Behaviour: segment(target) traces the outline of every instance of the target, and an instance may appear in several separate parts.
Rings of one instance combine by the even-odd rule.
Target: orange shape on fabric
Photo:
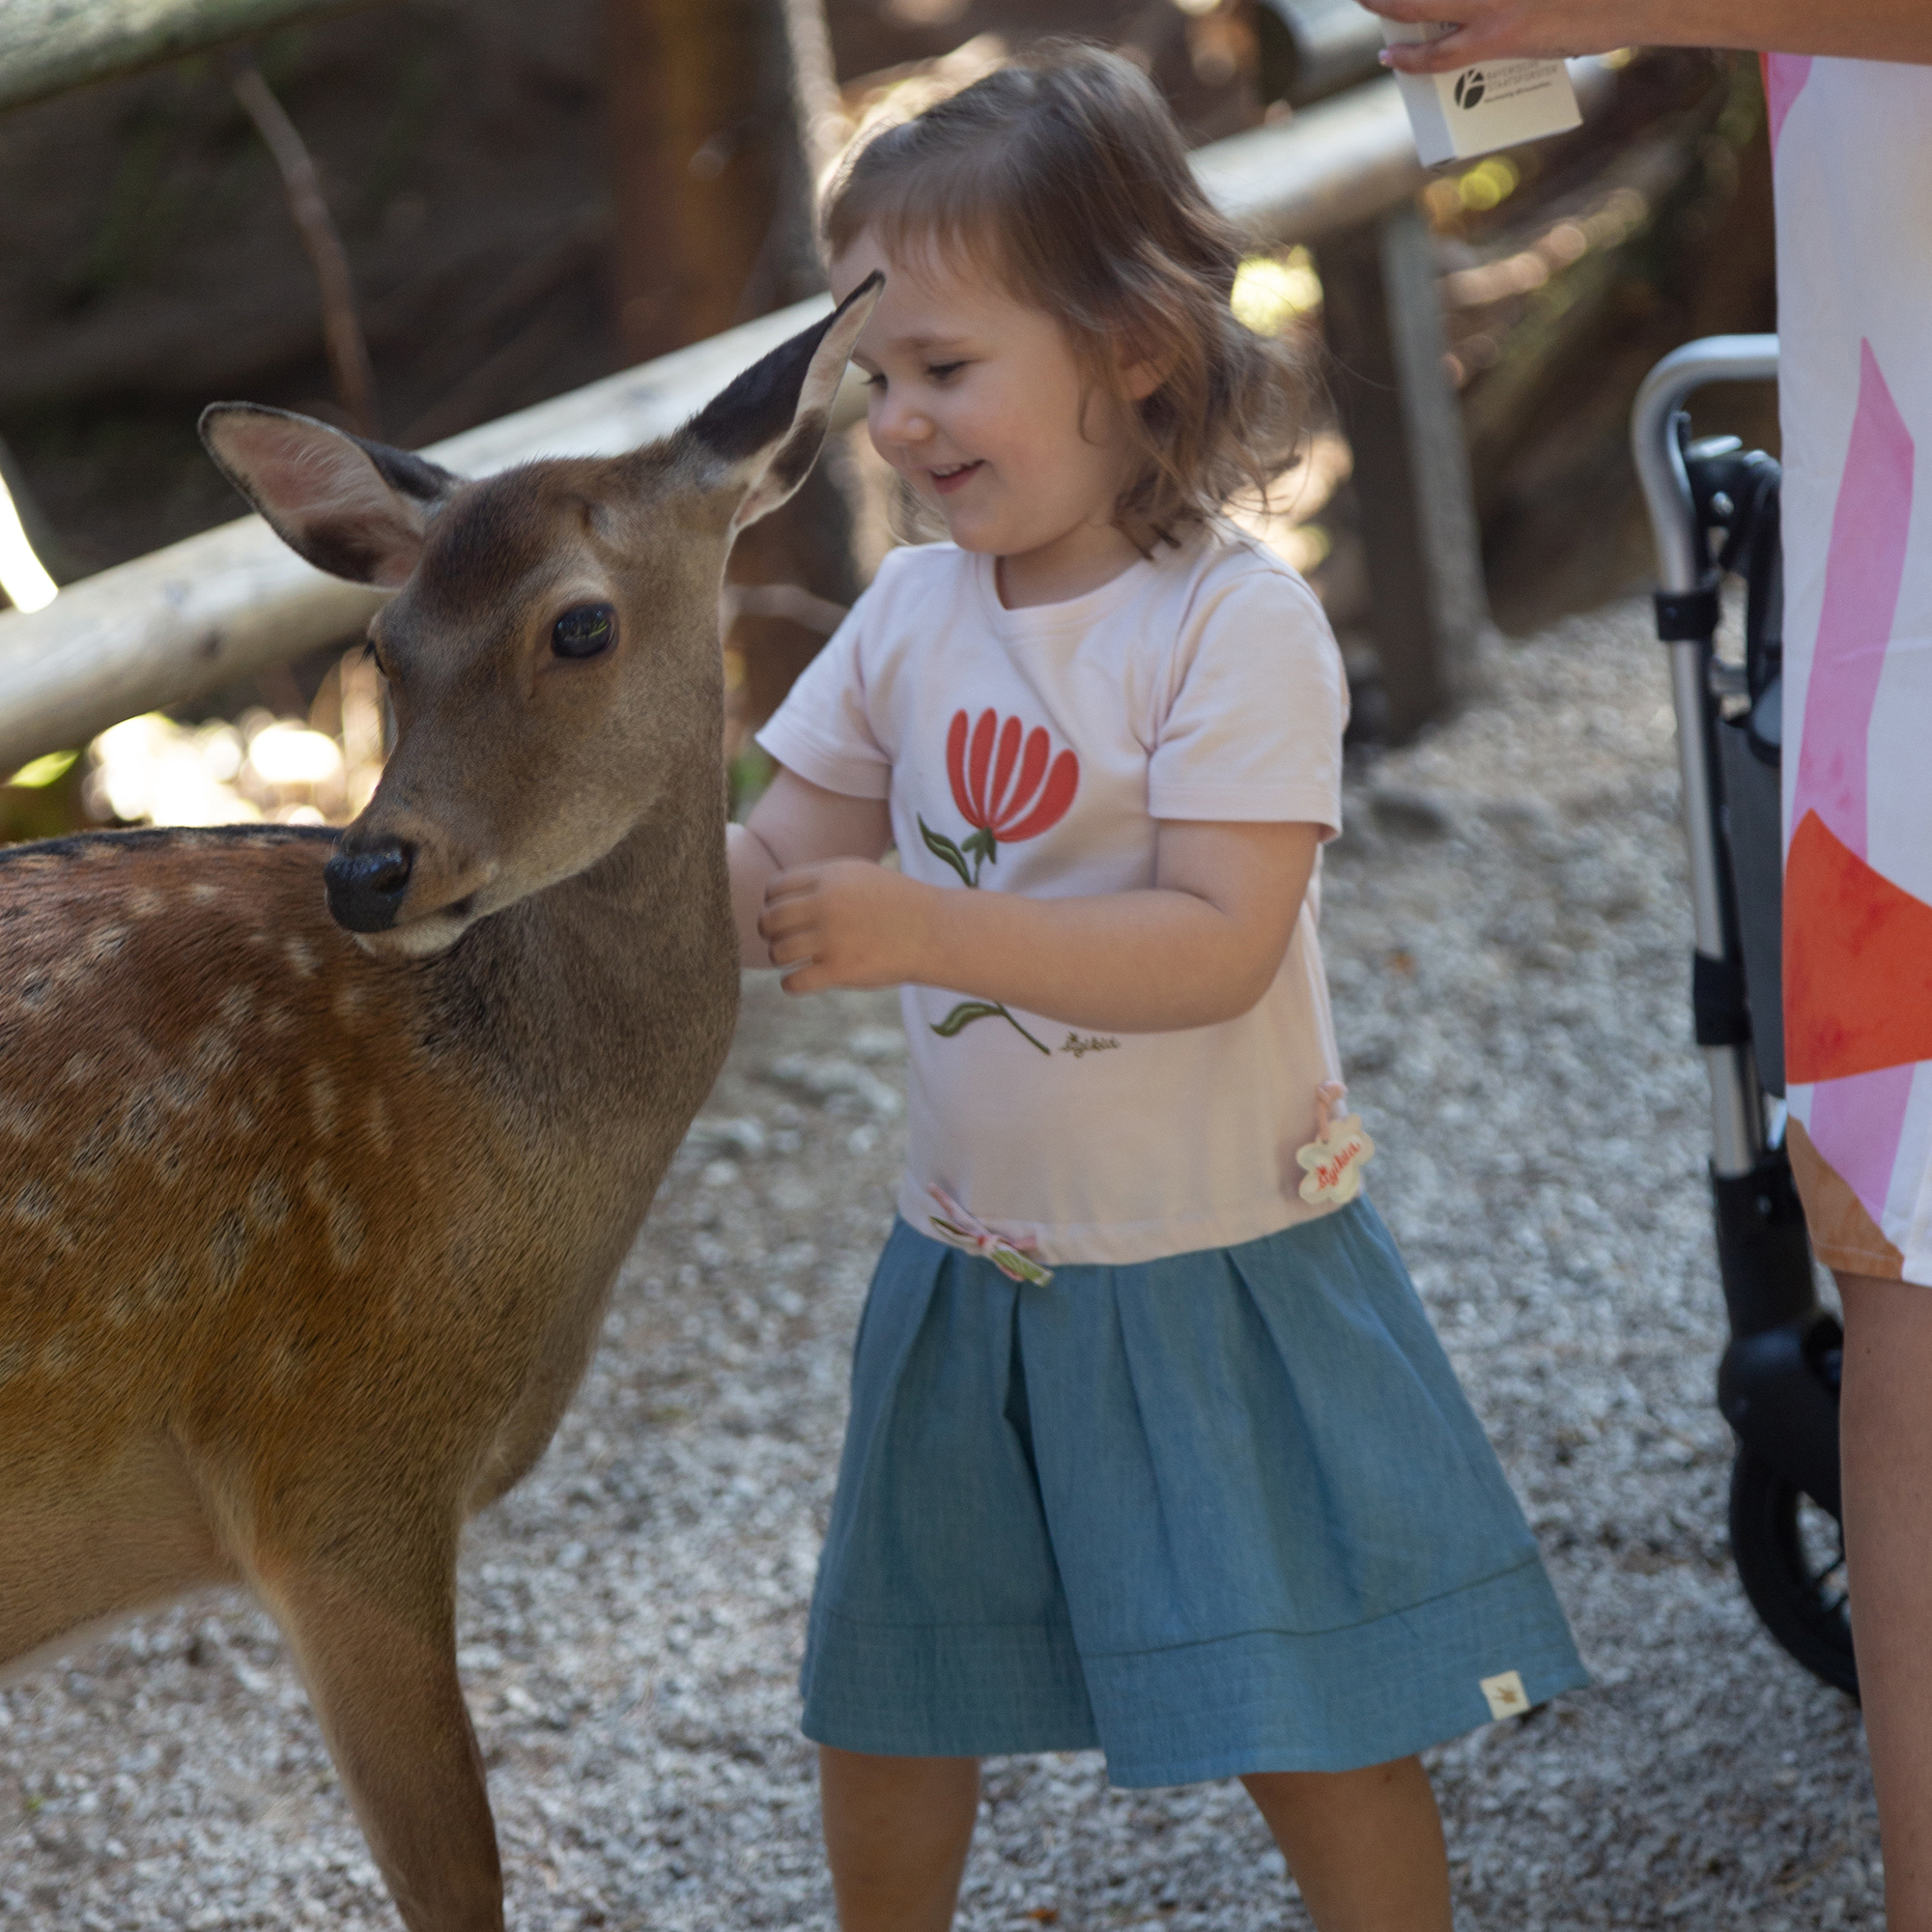
[[[1833,1079],[1932,1059],[1932,907],[1885,878],[1834,835],[1814,810],[1806,812],[1794,835],[1786,861],[1783,908],[1783,984],[1788,1079],[1801,1084]]]

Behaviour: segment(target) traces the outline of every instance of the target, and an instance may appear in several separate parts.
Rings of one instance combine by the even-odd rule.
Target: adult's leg
[[[1890,1932],[1932,1932],[1932,1671],[1926,1668],[1932,1650],[1932,1289],[1890,1279],[1839,1273],[1846,1335],[1841,1399],[1841,1445],[1844,1519],[1852,1616],[1866,1731],[1877,1795],[1886,1873],[1887,1922]]]
[[[1418,1757],[1411,1757],[1340,1774],[1276,1773],[1248,1775],[1243,1780],[1284,1854],[1320,1932],[1449,1932],[1451,1918],[1445,1843],[1433,1791]]]
[[[944,1932],[951,1926],[979,1804],[979,1764],[972,1757],[914,1757],[861,1754],[821,1746],[819,1754],[822,1822],[841,1932]]]

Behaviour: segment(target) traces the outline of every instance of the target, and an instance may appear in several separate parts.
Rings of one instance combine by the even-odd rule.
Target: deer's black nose
[[[392,927],[411,880],[415,849],[393,838],[360,851],[337,851],[325,867],[326,895],[331,915],[343,927],[355,932],[377,932]]]

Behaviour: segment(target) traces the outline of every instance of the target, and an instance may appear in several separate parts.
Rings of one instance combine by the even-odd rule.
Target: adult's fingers
[[[1396,71],[1422,74],[1456,71],[1492,56],[1492,49],[1484,45],[1483,37],[1476,28],[1463,27],[1450,34],[1428,42],[1398,44],[1383,48],[1380,58],[1384,65]]]
[[[1398,23],[1434,25],[1442,23],[1464,24],[1479,8],[1471,0],[1360,0],[1367,10],[1382,17]]]

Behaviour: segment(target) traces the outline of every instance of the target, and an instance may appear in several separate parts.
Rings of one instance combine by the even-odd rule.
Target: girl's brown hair
[[[1174,120],[1147,77],[1127,60],[1091,44],[1058,43],[985,77],[860,145],[835,177],[821,213],[825,246],[836,257],[869,228],[890,257],[924,246],[964,254],[1014,297],[1060,319],[1088,378],[1122,403],[1145,461],[1117,504],[1115,522],[1144,552],[1215,512],[1239,491],[1263,495],[1300,440],[1310,384],[1288,345],[1257,336],[1235,318],[1230,301],[1242,250],[1239,233],[1214,210],[1195,181]],[[1157,387],[1137,405],[1124,394],[1121,349],[1163,372]]]

